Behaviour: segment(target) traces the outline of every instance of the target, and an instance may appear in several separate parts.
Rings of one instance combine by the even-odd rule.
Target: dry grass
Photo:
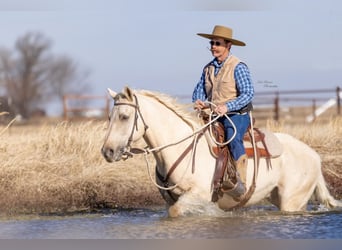
[[[105,207],[131,207],[155,205],[165,204],[156,188],[151,184],[146,170],[146,166],[143,156],[137,156],[124,162],[108,164],[103,158],[100,152],[106,128],[106,122],[68,122],[61,122],[54,125],[48,124],[42,124],[34,126],[22,126],[0,127],[0,131],[4,131],[0,136],[0,214],[47,213],[64,213],[78,211],[88,211]],[[270,130],[287,132],[304,141],[313,147],[321,154],[323,161],[323,171],[331,191],[335,197],[341,198],[342,190],[341,183],[342,179],[341,158],[342,119],[335,119],[328,124],[320,125],[303,125],[292,127],[271,123],[267,124]],[[154,163],[153,158],[149,158],[152,167]]]
[[[12,214],[25,213],[51,213],[80,211],[85,210],[87,211],[104,207],[121,207],[144,206],[152,204],[164,204],[156,188],[150,183],[145,166],[145,162],[141,156],[122,162],[112,164],[106,163],[100,152],[105,131],[106,123],[92,122],[84,123],[60,123],[56,125],[42,125],[38,127],[28,126],[14,126],[10,128],[1,136],[0,147],[0,156],[1,160],[0,171],[0,213]]]

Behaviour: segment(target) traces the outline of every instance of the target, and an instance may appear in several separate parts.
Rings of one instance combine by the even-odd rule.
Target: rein
[[[132,138],[133,138],[134,130],[138,130],[138,122],[139,115],[144,125],[144,136],[148,128],[148,127],[142,115],[136,94],[135,96],[134,94],[135,104],[130,103],[118,102],[115,103],[114,106],[119,105],[127,105],[135,108],[135,117],[130,136],[129,137],[128,142],[122,155],[126,157],[122,160],[126,160],[130,157],[132,157],[136,154],[144,154],[146,165],[147,163],[147,168],[151,182],[158,188],[164,190],[170,190],[174,189],[179,186],[185,175],[192,161],[192,172],[194,172],[195,154],[196,146],[199,139],[204,133],[207,128],[218,119],[221,117],[219,116],[215,117],[215,118],[206,124],[195,131],[190,135],[178,141],[157,147],[153,148],[152,149],[148,147],[143,149],[139,148],[131,148]],[[160,151],[164,149],[172,146],[177,145],[182,142],[191,138],[194,137],[193,141],[189,145],[181,155],[174,163],[171,167],[167,174],[163,179],[166,183],[166,187],[160,185],[153,179],[150,171],[150,167],[147,158],[147,154],[154,152]],[[176,168],[179,164],[185,157],[191,150],[191,160],[188,164],[179,182],[172,186],[168,186],[167,181]]]

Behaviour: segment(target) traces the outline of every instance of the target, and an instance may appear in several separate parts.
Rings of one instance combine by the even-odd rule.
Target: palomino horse
[[[134,154],[138,151],[131,148],[131,143],[143,138],[149,149],[141,149],[140,152],[152,152],[156,162],[156,182],[152,179],[160,191],[169,206],[168,212],[171,217],[187,214],[192,205],[190,201],[202,201],[212,205],[213,179],[216,158],[211,154],[206,136],[199,136],[200,133],[195,133],[203,124],[193,111],[187,109],[172,98],[162,94],[144,90],[137,91],[126,87],[120,94],[108,89],[109,93],[114,98],[114,106],[111,112],[109,126],[102,149],[103,156],[109,162],[118,161]],[[292,212],[305,210],[308,202],[313,194],[319,202],[330,208],[341,206],[341,202],[334,199],[330,194],[326,186],[321,170],[321,163],[319,155],[307,145],[291,136],[283,133],[275,133],[283,147],[283,152],[279,157],[271,159],[271,164],[265,159],[260,159],[254,192],[244,206],[249,206],[257,203],[266,198],[282,211]],[[219,211],[228,210],[236,205],[228,195],[224,194],[215,204]],[[248,159],[246,187],[250,187],[253,181],[254,171],[254,159]]]

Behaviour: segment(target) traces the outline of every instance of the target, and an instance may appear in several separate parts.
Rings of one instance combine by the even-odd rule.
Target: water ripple
[[[4,220],[0,222],[0,238],[5,239],[81,239],[85,238],[94,239],[212,239],[240,238],[261,239],[342,239],[342,210],[323,211],[316,208],[308,212],[298,213],[282,213],[271,207],[260,206],[252,209],[244,209],[234,212],[227,213],[227,216],[190,216],[179,218],[168,218],[164,208],[149,209],[113,210],[102,213],[70,216],[41,216],[36,218]]]

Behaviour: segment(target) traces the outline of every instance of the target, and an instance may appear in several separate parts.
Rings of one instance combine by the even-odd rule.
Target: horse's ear
[[[133,90],[130,88],[126,86],[125,85],[123,92],[127,98],[128,100],[132,101],[133,99]]]
[[[117,93],[109,88],[107,88],[107,90],[109,94],[112,98],[115,98],[117,94]]]

